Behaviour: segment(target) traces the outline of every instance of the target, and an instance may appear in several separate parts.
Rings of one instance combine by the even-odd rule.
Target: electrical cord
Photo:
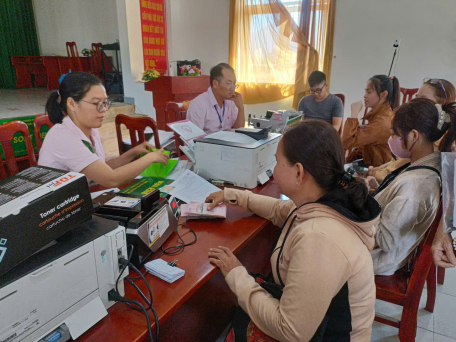
[[[117,293],[119,293],[118,288],[118,284],[120,279],[126,268],[128,264],[126,265],[122,265],[122,267],[116,280],[115,285],[115,289]],[[134,245],[130,244],[128,246],[127,244],[128,261],[128,263],[131,259],[133,252]],[[128,247],[131,247],[131,249],[129,253],[128,252]],[[119,262],[120,264],[120,260],[119,258]],[[121,259],[123,259],[122,257]]]
[[[147,310],[151,310],[151,311],[154,316],[156,327],[157,332],[156,337],[157,342],[159,341],[159,327],[158,316],[155,310],[152,305],[153,305],[153,297],[151,288],[144,276],[130,261],[123,258],[119,258],[119,264],[124,265],[128,265],[132,269],[139,274],[141,279],[143,280],[147,287],[150,299],[148,299],[135,283],[128,277],[126,277],[127,282],[129,282],[136,290],[146,303],[148,305]],[[137,309],[133,307],[127,303],[128,306],[133,309]]]
[[[154,342],[149,315],[148,316],[147,311],[143,305],[137,301],[131,300],[126,299],[120,295],[117,291],[111,289],[108,293],[108,300],[113,301],[125,303],[128,305],[132,305],[132,304],[137,306],[141,309],[136,309],[143,312],[146,318],[148,329],[149,337],[151,341],[152,342]],[[157,341],[158,342],[158,338]]]
[[[195,244],[197,241],[197,236],[193,229],[188,226],[184,224],[178,224],[176,228],[176,233],[181,243],[181,244],[175,246],[171,246],[166,248],[161,247],[161,252],[153,259],[155,260],[162,256],[163,255],[175,255],[179,253],[186,247]],[[180,226],[184,227],[188,229],[189,229],[194,236],[194,240],[186,244],[182,237],[179,233],[178,228]]]
[[[108,294],[109,299],[125,303],[131,308],[137,311],[142,311],[146,316],[147,321],[148,325],[149,335],[152,342],[154,341],[150,324],[150,319],[146,311],[150,309],[154,316],[156,327],[157,332],[156,337],[156,341],[159,342],[159,327],[158,316],[155,310],[152,305],[153,299],[152,292],[150,286],[142,273],[130,262],[133,252],[134,245],[129,244],[131,245],[127,245],[127,251],[130,246],[130,251],[128,254],[128,260],[122,257],[118,259],[119,264],[122,266],[115,284],[115,290],[111,290]],[[140,303],[136,301],[132,300],[128,300],[121,296],[118,290],[118,284],[122,275],[127,267],[128,266],[137,272],[144,281],[147,287],[150,296],[150,300],[146,297],[136,284],[134,284],[128,277],[124,277],[137,291],[144,300],[148,306],[147,309]],[[132,305],[134,305],[139,306],[137,308]],[[123,300],[117,300],[121,298]]]

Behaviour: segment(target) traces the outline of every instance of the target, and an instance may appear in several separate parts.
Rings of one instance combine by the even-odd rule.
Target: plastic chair
[[[419,88],[415,88],[411,89],[403,88],[401,86],[400,91],[403,95],[402,105],[403,104],[410,102],[415,94],[418,92]]]
[[[166,131],[172,131],[167,124],[177,121],[185,120],[186,118],[187,110],[190,104],[190,100],[182,103],[172,102],[171,101],[166,103],[165,110],[165,121]],[[174,137],[177,153],[180,158],[181,154],[181,151],[179,147],[184,144],[179,138],[178,134],[174,134]]]
[[[390,276],[375,276],[376,290],[377,299],[403,306],[402,316],[400,321],[395,320],[376,313],[375,321],[395,327],[399,329],[399,338],[401,342],[408,341],[415,341],[417,325],[417,314],[420,300],[424,285],[430,271],[433,261],[431,253],[431,247],[442,213],[442,206],[441,201],[435,218],[425,235],[424,239],[418,246],[408,264]],[[433,299],[428,297],[427,300],[426,310],[432,312],[433,308],[430,304]]]
[[[42,114],[37,116],[36,116],[33,122],[35,139],[38,152],[39,153],[43,143],[43,139],[41,137],[40,132],[41,126],[45,125],[46,126],[50,128],[54,126],[53,125],[49,119],[48,115]]]
[[[20,121],[14,121],[1,125],[0,126],[0,143],[2,147],[5,157],[4,161],[0,163],[0,179],[4,179],[13,175],[19,172],[16,157],[15,157],[11,141],[16,133],[19,132],[23,134],[26,146],[27,152],[28,161],[30,166],[36,166],[37,163],[28,127],[24,122]],[[7,168],[6,170],[4,164],[6,164]]]
[[[132,148],[145,141],[145,131],[146,127],[150,127],[152,129],[156,148],[160,149],[160,144],[157,126],[155,120],[150,117],[146,116],[142,117],[133,117],[123,114],[118,114],[115,119],[116,130],[119,150],[119,155],[125,152],[124,144],[122,138],[121,129],[121,125],[124,124],[129,131],[130,135],[131,142]]]
[[[345,95],[338,93],[340,94],[333,94],[338,97],[342,100],[343,106],[343,110],[345,107]],[[339,131],[339,133],[342,137],[343,127],[343,123],[345,114],[345,110],[343,112],[342,121]]]
[[[80,58],[78,53],[77,46],[75,42],[66,42],[66,46],[69,62],[69,68],[73,71],[71,72],[79,71],[83,71],[83,70]]]
[[[103,74],[102,59],[103,57],[101,49],[102,43],[92,43],[92,63],[93,61],[92,68],[92,73],[98,77],[103,79]]]

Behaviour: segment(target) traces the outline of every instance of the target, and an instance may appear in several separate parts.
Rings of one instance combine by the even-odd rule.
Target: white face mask
[[[405,148],[405,150],[402,146],[402,138],[398,137],[394,138],[391,136],[388,141],[388,144],[392,153],[397,157],[402,158],[410,158],[411,154],[411,152],[416,143],[416,140],[409,149]]]

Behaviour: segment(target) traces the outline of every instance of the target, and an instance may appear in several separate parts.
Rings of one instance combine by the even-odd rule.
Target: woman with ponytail
[[[98,129],[102,126],[103,121],[110,104],[104,87],[99,79],[90,73],[78,72],[69,74],[63,78],[59,90],[51,94],[46,104],[46,110],[50,120],[54,125],[47,134],[40,152],[38,164],[63,170],[81,172],[88,178],[108,188],[116,187],[133,179],[152,163],[167,163],[168,156],[160,151],[149,153],[153,146],[147,142],[140,144],[118,157],[111,160],[106,161]],[[147,154],[138,160],[132,161],[143,154]]]
[[[443,79],[425,79],[422,85],[419,89],[416,95],[416,98],[426,98],[442,106],[456,101],[456,90],[452,83]],[[378,167],[369,167],[369,176],[374,176],[378,183],[381,183],[388,174],[409,162],[409,159],[398,158],[395,155],[393,159],[389,162]],[[436,151],[440,146],[440,139],[434,143]]]
[[[455,111],[453,104],[439,105],[428,99],[422,98],[416,98],[398,108],[393,116],[391,137],[389,139],[389,145],[393,154],[401,158],[409,158],[410,162],[390,173],[376,190],[375,197],[382,207],[381,219],[376,226],[375,243],[375,248],[371,253],[374,263],[374,272],[379,275],[390,275],[405,265],[412,252],[421,241],[436,215],[440,201],[441,187],[441,151],[448,152],[456,138]],[[440,152],[435,150],[434,143],[442,138]]]
[[[372,262],[369,251],[373,247],[374,225],[381,209],[376,201],[370,196],[364,184],[353,178],[354,169],[344,172],[344,153],[339,135],[330,124],[317,120],[306,120],[286,132],[278,145],[274,178],[281,192],[290,199],[286,201],[254,194],[250,192],[226,188],[209,196],[210,209],[223,202],[239,206],[270,221],[283,229],[271,257],[273,279],[258,284],[228,248],[215,246],[209,250],[209,260],[221,269],[227,283],[238,299],[240,309],[233,322],[233,328],[225,341],[247,341],[247,336],[259,336],[268,341],[309,341],[315,336],[318,340],[345,341],[369,341],[374,317],[375,289]]]
[[[392,110],[399,105],[399,82],[397,78],[390,78],[385,75],[376,75],[369,79],[365,90],[364,101],[365,107],[371,109],[364,118],[369,122],[366,126],[360,126],[358,118],[363,106],[361,101],[351,104],[351,117],[347,118],[344,128],[342,138],[343,146],[345,150],[356,149],[347,156],[347,163],[361,156],[365,165],[377,167],[391,160],[392,156],[387,143],[390,133]]]

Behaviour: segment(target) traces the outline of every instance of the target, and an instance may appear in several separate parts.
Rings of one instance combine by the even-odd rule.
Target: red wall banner
[[[168,68],[167,55],[166,21],[165,0],[140,0],[141,21],[141,25],[143,41],[143,50],[145,70],[155,68],[162,76],[166,73]]]

